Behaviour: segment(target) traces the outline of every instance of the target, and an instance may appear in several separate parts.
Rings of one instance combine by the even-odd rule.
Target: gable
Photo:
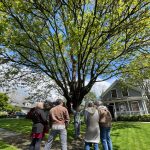
[[[127,97],[142,97],[142,94],[140,90],[134,87],[132,87],[128,85],[126,85],[122,86],[120,81],[118,80],[116,80],[101,96],[102,99],[104,100],[104,99],[108,100],[117,98],[119,99]],[[116,91],[116,95],[115,93]]]

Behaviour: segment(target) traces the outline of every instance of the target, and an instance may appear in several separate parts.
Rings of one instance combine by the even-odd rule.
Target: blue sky
[[[114,78],[112,78],[106,81],[100,82],[96,82],[92,88],[92,89],[91,91],[95,93],[98,99],[102,92],[103,92],[116,80],[115,76]],[[22,103],[27,95],[27,92],[26,94],[25,89],[22,89],[20,88],[16,91],[14,91],[10,94],[9,94],[13,101],[15,100],[16,103]],[[51,97],[56,98],[55,92],[54,95]],[[2,89],[0,89],[0,92],[2,92]]]
[[[91,91],[95,93],[98,99],[99,97],[102,93],[103,92],[118,78],[114,77],[110,79],[105,81],[100,82],[96,82],[92,88],[92,90]]]

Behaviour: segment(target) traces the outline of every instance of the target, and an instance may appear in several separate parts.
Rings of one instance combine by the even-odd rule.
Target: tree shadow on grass
[[[115,122],[114,124],[113,122],[112,130],[124,129],[129,128],[135,128],[140,129],[141,128],[137,123],[131,122]]]
[[[4,149],[9,148],[9,145],[3,144],[1,146],[0,144],[0,148],[1,150]]]
[[[84,148],[84,144],[83,140],[73,140],[72,142],[68,142],[68,146],[67,144],[68,147],[68,150],[83,150]],[[52,147],[52,149],[50,150],[60,150],[61,148],[61,146],[60,141],[54,141]]]
[[[116,145],[113,143],[113,150],[120,150],[120,147]],[[103,150],[102,145],[100,142],[99,150]]]
[[[29,149],[30,139],[28,136],[19,134],[20,135],[16,135],[8,137],[4,137],[2,140],[8,143],[9,144],[10,144],[22,150],[26,150]]]
[[[66,133],[68,134],[67,141],[68,150],[83,150],[84,148],[84,139],[83,138],[81,139],[74,139],[74,132],[72,132],[70,136],[70,133]],[[54,141],[53,141],[51,150],[60,150],[61,148],[61,144],[59,136],[58,135]],[[45,143],[46,141],[47,143],[47,139],[46,137],[42,143],[42,147],[44,147]],[[73,130],[68,131],[70,132]]]
[[[113,150],[120,150],[120,147],[116,145],[113,145]]]
[[[29,134],[31,132],[32,126],[32,122],[30,120],[24,119],[0,119],[1,122],[0,127],[1,128],[7,129],[11,131],[16,131],[14,132]]]
[[[7,137],[2,139],[3,140],[12,145],[12,144],[22,150],[26,150],[29,149],[29,145],[31,141],[30,136],[30,134],[26,135],[29,130],[30,131],[31,126],[30,123],[24,124],[24,122],[20,121],[18,122],[22,125],[19,125],[18,123],[10,127],[14,129],[17,128],[19,128],[16,130],[24,130],[24,131],[26,134],[21,134],[14,136]],[[73,124],[70,124],[68,130],[67,129],[68,135],[68,150],[83,150],[84,148],[84,142],[83,138],[80,140],[79,139],[75,140],[74,137],[74,128]],[[112,130],[124,129],[129,128],[136,128],[138,129],[142,127],[137,123],[131,122],[115,122],[117,123],[113,123],[113,125]],[[52,150],[60,150],[61,148],[60,140],[58,139],[53,142]],[[82,124],[81,127],[81,132],[82,138],[83,136],[85,131],[85,124]],[[43,148],[45,144],[46,141],[47,143],[47,136],[42,143],[42,147],[41,150],[43,150]],[[119,146],[113,144],[113,148],[114,150],[118,150],[120,149]],[[111,135],[112,136],[119,136],[120,133],[119,132],[113,133],[112,131]],[[11,124],[10,122],[8,123],[7,121],[8,126],[12,125]],[[99,146],[101,147],[101,145]],[[1,147],[0,149],[2,149]],[[103,148],[99,148],[101,149]]]
[[[22,150],[26,150],[29,149],[29,144],[30,146],[31,140],[30,135],[28,135],[18,134],[13,132],[13,134],[11,135],[12,132],[10,131],[8,132],[7,130],[7,135],[2,137],[1,140],[20,149]],[[67,146],[68,144],[68,150],[83,150],[84,148],[84,141],[83,139],[79,140],[79,139],[76,140],[72,137],[74,137],[73,133],[74,135],[73,129],[71,129],[68,134],[68,141]],[[61,148],[61,144],[59,139],[58,137],[53,141],[52,145],[52,149],[50,150],[60,150]],[[43,150],[46,142],[47,142],[48,137],[47,136],[42,140],[41,149],[42,150]],[[1,147],[0,149],[2,149]]]
[[[0,149],[9,149],[7,148],[11,149],[10,148],[12,149],[12,147],[6,143],[2,141],[0,141]]]
[[[121,134],[117,132],[118,133],[111,133],[111,136],[116,137],[117,137]]]

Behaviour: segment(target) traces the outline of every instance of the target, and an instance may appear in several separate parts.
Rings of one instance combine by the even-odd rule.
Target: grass
[[[0,128],[2,128],[17,132],[17,133],[30,134],[32,127],[32,122],[30,120],[24,119],[0,119]]]
[[[118,122],[120,123],[115,123],[113,124],[112,133],[111,132],[112,139],[114,150],[147,150],[150,145],[150,139],[149,141],[150,133],[150,123],[131,122],[130,122]]]
[[[147,150],[150,145],[149,136],[150,138],[150,123],[131,122],[116,122],[114,123],[113,124],[111,134],[113,145],[113,150]],[[29,134],[31,131],[31,124],[32,124],[29,120],[21,119],[0,119],[0,128],[4,128],[9,130],[14,131],[25,134]],[[69,142],[73,140],[74,136],[74,131],[73,124],[70,124],[68,128],[68,140]],[[84,124],[81,129],[81,134],[84,134],[85,126]],[[10,149],[6,149],[4,150],[8,150]],[[1,142],[0,144],[1,146]],[[13,150],[12,148],[11,150]]]
[[[0,150],[20,150],[15,147],[4,142],[5,141],[0,141]]]

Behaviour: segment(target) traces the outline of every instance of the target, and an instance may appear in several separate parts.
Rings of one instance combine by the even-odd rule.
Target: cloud
[[[93,92],[96,94],[97,98],[99,98],[102,93],[117,79],[115,77],[110,79],[109,80],[100,82],[96,82],[93,86],[91,90]],[[98,80],[100,81],[102,79],[99,78]]]
[[[93,86],[91,90],[93,92],[96,94],[97,98],[99,98],[102,93],[111,85],[111,83],[107,81],[104,81],[100,82],[96,82]]]

